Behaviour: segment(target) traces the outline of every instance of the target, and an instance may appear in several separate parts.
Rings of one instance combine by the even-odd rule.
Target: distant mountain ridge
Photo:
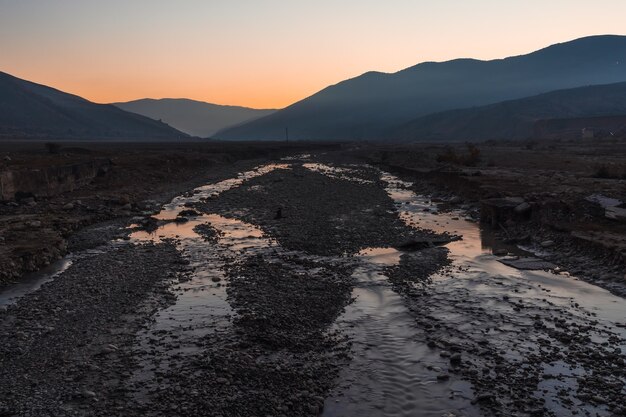
[[[114,106],[106,104],[96,104],[78,96],[66,93],[56,89],[28,81],[0,72],[0,136],[28,138],[90,139],[172,140],[181,139],[187,135],[165,124],[146,117],[124,111]]]
[[[272,109],[254,109],[245,107],[220,105],[187,99],[177,99],[167,98],[163,99],[143,99],[112,104],[124,110],[142,115],[157,120],[162,120],[177,129],[193,136],[204,137],[210,137],[220,130],[226,128],[231,127],[263,117],[276,111]]]
[[[292,139],[371,140],[386,138],[399,127],[421,116],[454,109],[480,106],[532,96],[556,90],[626,81],[626,36],[604,35],[583,38],[551,46],[529,54],[489,61],[462,59],[438,63],[426,62],[392,74],[370,72],[328,87],[305,99],[263,118],[218,132],[216,138],[234,140],[276,140],[284,138],[284,131],[287,126]]]
[[[622,115],[626,115],[626,82],[613,84],[601,85],[554,91],[531,97],[516,100],[512,100],[475,108],[459,109],[423,116],[412,121],[390,133],[388,138],[405,141],[453,141],[478,139],[482,140],[497,139],[525,139],[533,136],[535,123],[541,120]]]

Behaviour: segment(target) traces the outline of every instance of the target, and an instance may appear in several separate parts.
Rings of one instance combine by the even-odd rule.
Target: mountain
[[[409,141],[453,140],[523,139],[533,137],[535,123],[543,119],[558,119],[621,115],[626,114],[626,82],[613,84],[583,87],[556,91],[522,99],[507,101],[480,107],[448,111],[419,117],[389,134],[389,139]]]
[[[426,62],[392,74],[370,72],[327,88],[282,110],[252,122],[218,132],[217,138],[242,140],[259,139],[283,139],[285,128],[289,128],[290,138],[339,140],[378,139],[387,135],[389,131],[420,116],[452,109],[485,105],[539,94],[556,90],[596,84],[606,84],[626,81],[626,36],[605,35],[589,37],[554,45],[526,55],[487,61],[460,59],[440,63]]]
[[[57,90],[53,88],[20,79],[0,71],[0,136],[69,139],[111,139],[116,138],[138,140],[172,140],[188,136],[164,123],[158,122],[146,117],[124,111],[112,105],[94,103],[80,97]]]
[[[275,112],[275,110],[255,109],[244,107],[218,105],[204,102],[185,99],[143,99],[122,103],[112,103],[122,109],[158,120],[162,120],[175,128],[194,136],[209,137],[222,129],[257,119]]]

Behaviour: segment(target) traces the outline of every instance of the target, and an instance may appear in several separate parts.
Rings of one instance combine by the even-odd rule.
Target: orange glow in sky
[[[278,0],[183,0],[174,2],[162,0],[0,0],[0,71],[76,94],[97,102],[113,102],[144,98],[182,97],[222,104],[242,105],[260,108],[280,108],[306,97],[329,85],[371,70],[394,72],[421,62],[466,57],[490,59],[526,53],[556,43],[594,34],[625,34],[626,1],[620,0],[506,0],[385,0],[322,0],[312,1]]]

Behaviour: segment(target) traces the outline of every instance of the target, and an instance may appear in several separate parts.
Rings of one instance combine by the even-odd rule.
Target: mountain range
[[[398,141],[413,141],[417,140],[430,141],[478,140],[501,139],[524,139],[533,137],[535,125],[539,120],[622,115],[626,115],[626,82],[613,84],[583,87],[556,91],[522,99],[507,101],[480,107],[447,111],[420,117],[396,129],[389,134],[390,139]]]
[[[175,140],[188,136],[166,124],[143,116],[127,112],[108,104],[97,104],[80,97],[57,90],[53,88],[20,79],[0,71],[0,136],[25,138],[23,137],[66,139],[121,139],[144,140]]]
[[[231,140],[283,140],[286,127],[292,139],[350,140],[362,140],[393,139],[393,134],[401,126],[408,125],[417,132],[420,117],[449,110],[481,106],[532,96],[552,91],[591,85],[616,83],[626,81],[626,36],[604,35],[588,37],[550,46],[530,54],[488,61],[461,59],[438,63],[426,62],[392,74],[371,72],[326,88],[315,94],[270,115],[242,125],[225,129],[216,134],[217,138]]]
[[[536,122],[552,119],[575,119],[570,128],[594,117],[595,125],[604,120],[613,128],[614,121],[626,115],[626,36],[603,35],[583,38],[551,46],[529,54],[489,61],[460,59],[444,62],[426,62],[392,74],[370,72],[328,87],[281,110],[261,110],[232,106],[224,106],[184,99],[143,99],[125,103],[97,104],[80,97],[0,72],[0,137],[87,139],[176,140],[190,136],[234,140],[284,140],[286,128],[292,140],[440,141],[502,139],[521,139],[533,136]],[[543,123],[553,135],[558,135],[557,124]]]
[[[190,135],[205,138],[210,137],[220,130],[254,120],[273,113],[274,109],[254,109],[245,107],[220,105],[186,99],[142,99],[133,101],[113,104],[123,110],[149,117],[153,119],[164,121],[173,127]]]

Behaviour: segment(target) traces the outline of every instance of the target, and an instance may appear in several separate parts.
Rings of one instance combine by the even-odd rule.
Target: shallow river
[[[408,189],[409,184],[388,173],[381,172],[389,196],[396,202],[400,217],[410,226],[459,235],[463,238],[446,245],[454,265],[437,275],[426,289],[428,297],[421,307],[424,315],[449,325],[451,339],[461,334],[469,340],[478,342],[487,337],[513,360],[523,357],[536,348],[537,340],[520,336],[528,326],[533,326],[532,316],[567,312],[569,320],[585,323],[596,319],[605,330],[626,338],[626,329],[616,326],[626,321],[626,302],[607,291],[566,274],[552,271],[521,271],[505,265],[492,252],[489,235],[459,212],[439,213],[436,205],[426,196],[419,196]],[[429,416],[480,415],[478,407],[471,402],[475,395],[471,384],[451,372],[448,379],[439,377],[447,372],[450,361],[426,345],[425,330],[418,326],[403,297],[392,289],[385,272],[386,268],[399,264],[403,252],[390,248],[370,248],[351,258],[314,258],[332,263],[355,263],[353,301],[332,328],[350,336],[353,342],[353,359],[341,374],[336,388],[325,401],[323,416]],[[289,169],[289,163],[265,165],[228,180],[204,186],[176,198],[154,217],[162,223],[154,232],[137,231],[131,234],[130,243],[137,244],[174,239],[190,270],[185,280],[171,284],[177,298],[176,302],[158,313],[153,323],[140,334],[138,350],[159,349],[159,338],[166,336],[177,340],[177,349],[171,350],[171,342],[160,352],[162,359],[158,364],[146,363],[135,379],[148,382],[158,367],[165,367],[180,354],[193,353],[198,349],[194,341],[210,332],[220,332],[230,325],[233,312],[226,299],[224,267],[231,259],[261,254],[269,258],[286,251],[254,225],[212,214],[192,216],[184,224],[172,221],[190,204],[204,199],[219,198],[220,193],[240,185],[249,179],[279,169]],[[86,253],[71,255],[0,294],[0,305],[14,302],[23,294],[36,290]],[[546,407],[558,413],[562,411],[560,403],[554,400],[554,392],[572,383],[564,378],[545,382],[534,395],[546,397]],[[351,180],[349,167],[339,169],[321,164],[305,164],[307,168],[331,176]],[[206,241],[195,227],[209,223],[218,233],[216,242]],[[574,375],[585,371],[556,363],[548,371]],[[592,336],[601,342],[607,334],[597,333]],[[515,303],[523,303],[525,307],[521,315]],[[587,411],[603,412],[601,407]]]

